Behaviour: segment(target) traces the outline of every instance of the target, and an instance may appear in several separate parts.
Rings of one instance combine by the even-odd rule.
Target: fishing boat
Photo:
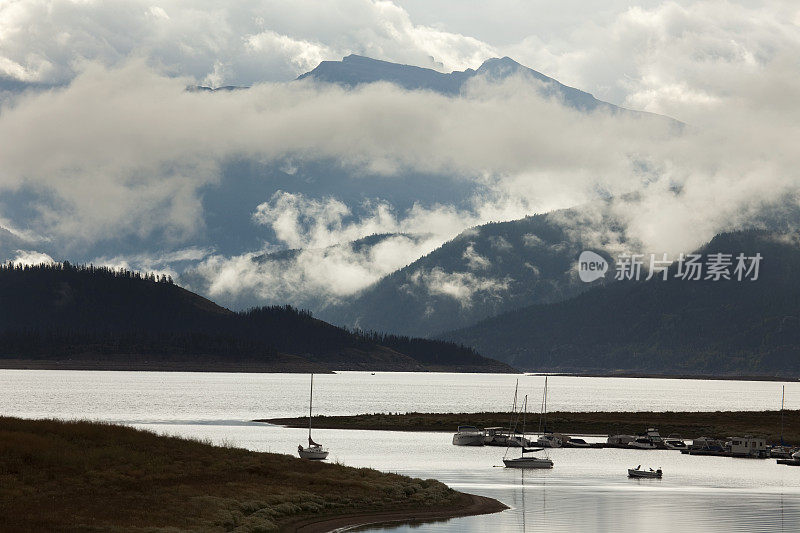
[[[311,374],[311,381],[309,407],[308,447],[303,447],[302,444],[298,446],[298,453],[300,458],[314,460],[325,460],[330,452],[318,443],[314,442],[311,435],[312,423],[313,388],[313,374]]]
[[[628,476],[634,478],[662,478],[662,471],[660,467],[656,470],[651,469],[645,470],[641,469],[641,464],[634,469],[628,469]]]

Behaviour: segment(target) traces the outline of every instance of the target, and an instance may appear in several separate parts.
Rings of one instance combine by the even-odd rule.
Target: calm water
[[[309,377],[301,374],[261,374],[0,370],[0,411],[26,417],[74,417],[119,421],[243,421],[261,418],[302,415],[307,408]],[[510,409],[516,380],[520,380],[520,394],[530,394],[530,405],[539,405],[544,379],[538,376],[429,373],[387,373],[344,372],[315,376],[315,412],[328,415],[379,412],[478,412]],[[695,411],[780,409],[781,383],[767,382],[625,378],[598,378],[554,376],[549,379],[549,410],[588,411],[659,411],[682,410]],[[800,382],[786,383],[786,409],[800,409]]]
[[[672,451],[603,450],[550,450],[556,468],[548,471],[516,471],[499,468],[504,449],[453,447],[450,434],[361,431],[317,430],[314,438],[330,447],[332,461],[440,480],[457,489],[496,498],[513,508],[500,514],[455,519],[431,524],[394,526],[393,531],[447,532],[514,531],[614,531],[639,529],[651,531],[797,531],[800,523],[800,468],[777,465],[775,461],[686,456]],[[45,371],[0,371],[0,413],[25,417],[87,418],[123,422],[161,433],[195,437],[256,450],[293,454],[305,437],[305,431],[249,422],[253,418],[300,415],[307,409],[308,375]],[[387,411],[478,411],[508,409],[517,376],[503,375],[345,373],[315,377],[315,413],[340,414]],[[557,377],[550,378],[549,402],[552,410],[745,410],[778,409],[781,383]],[[638,464],[664,468],[663,480],[628,480],[625,470]],[[520,388],[538,405],[543,380],[540,376],[520,376]],[[800,383],[786,385],[786,408],[800,409]]]

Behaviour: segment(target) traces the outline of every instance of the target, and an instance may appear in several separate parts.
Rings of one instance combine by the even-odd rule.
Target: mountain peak
[[[544,84],[533,88],[545,96],[560,99],[567,105],[582,111],[591,111],[600,106],[615,110],[620,109],[610,104],[596,100],[591,94],[563,85],[556,80],[523,65],[508,56],[488,59],[477,70],[469,69],[444,73],[428,68],[402,64],[351,54],[338,61],[323,61],[315,69],[298,77],[298,79],[310,78],[317,81],[333,83],[347,87],[353,87],[363,84],[378,82],[389,82],[409,90],[426,90],[448,95],[459,95],[467,82],[475,76],[482,76],[492,81],[502,81],[510,76],[519,75],[537,80]]]

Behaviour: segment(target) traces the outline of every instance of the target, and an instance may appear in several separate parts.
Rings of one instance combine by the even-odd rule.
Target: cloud
[[[311,0],[297,0],[289,3],[276,0],[246,0],[224,3],[202,0],[187,3],[176,0],[163,0],[156,6],[145,0],[120,0],[112,3],[63,0],[25,0],[0,4],[0,75],[24,81],[62,84],[70,81],[86,62],[96,62],[108,67],[121,66],[132,56],[139,56],[164,73],[191,78],[214,85],[251,85],[259,82],[289,80],[326,59],[338,59],[353,52],[377,58],[452,70],[476,65],[495,54],[492,47],[474,38],[413,23],[406,11],[391,2],[374,0],[342,0],[322,3]]]
[[[468,269],[473,270],[486,270],[491,266],[491,262],[485,257],[476,252],[474,248],[474,243],[470,242],[465,249],[461,257],[467,262]]]
[[[230,257],[212,255],[184,273],[181,280],[191,287],[208,294],[215,299],[238,307],[291,302],[295,305],[321,307],[337,303],[343,298],[353,295],[388,274],[436,248],[442,241],[436,236],[390,235],[371,245],[357,246],[351,243],[339,244],[324,248],[301,249],[287,255],[267,256],[251,253]]]
[[[427,270],[420,269],[408,275],[409,284],[418,287],[422,287],[429,295],[449,297],[457,301],[462,308],[472,307],[474,295],[482,293],[486,297],[498,297],[500,292],[507,290],[512,280],[507,277],[500,279],[478,276],[470,272],[447,272],[439,267]]]
[[[0,107],[0,224],[20,235],[58,244],[60,254],[73,254],[93,244],[113,243],[100,258],[113,263],[171,268],[166,262],[113,248],[134,238],[156,242],[156,250],[192,249],[207,230],[203,199],[221,185],[220,168],[226,161],[239,159],[277,164],[298,180],[302,163],[323,161],[342,166],[353,180],[402,180],[409,175],[444,176],[472,185],[472,194],[457,205],[423,199],[402,212],[379,194],[349,204],[334,193],[305,194],[271,189],[246,208],[253,224],[265,229],[265,247],[228,256],[213,253],[193,260],[211,294],[241,294],[250,290],[265,298],[292,298],[315,290],[334,299],[358,290],[473,225],[583,204],[580,216],[562,220],[566,227],[590,242],[673,253],[689,250],[724,229],[754,223],[770,204],[798,201],[800,155],[795,147],[800,119],[798,9],[788,2],[755,6],[733,2],[665,2],[649,7],[618,7],[598,23],[583,19],[569,23],[570,32],[550,32],[495,44],[464,35],[446,24],[418,23],[394,3],[353,0],[324,4],[300,1],[289,4],[253,0],[229,6],[208,2],[182,3],[12,2],[0,7],[0,70],[16,80],[65,84],[49,91],[18,96]],[[320,59],[337,59],[350,52],[448,70],[474,66],[487,56],[508,53],[565,81],[631,106],[670,114],[688,123],[678,135],[662,121],[622,114],[583,114],[540,96],[526,79],[510,79],[499,85],[477,80],[457,99],[380,84],[350,90],[307,83],[271,83],[291,78]],[[401,236],[370,253],[347,244],[372,233],[432,234],[421,242]],[[482,280],[426,273],[444,293],[463,294]],[[211,84],[254,84],[248,91],[209,94],[185,92],[185,85],[204,80]],[[283,248],[304,248],[291,263],[252,261],[256,256]],[[28,203],[19,213],[5,205],[24,193]]]
[[[56,262],[47,254],[41,252],[26,250],[16,250],[16,256],[10,262],[16,265],[27,266],[45,264],[52,264]]]

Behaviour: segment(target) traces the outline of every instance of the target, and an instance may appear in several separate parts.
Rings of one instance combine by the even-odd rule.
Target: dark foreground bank
[[[507,507],[497,501],[454,491],[436,480],[424,480],[368,469],[299,460],[289,456],[213,446],[206,443],[171,437],[164,437],[127,427],[107,424],[0,418],[0,531],[138,531],[164,527],[174,531],[326,531],[345,526],[392,521],[431,520],[501,511]]]
[[[726,411],[722,412],[555,412],[547,414],[547,430],[576,435],[638,434],[650,427],[658,428],[663,436],[676,432],[686,438],[706,437],[721,438],[749,435],[766,437],[769,442],[779,443],[781,435],[781,411]],[[472,425],[478,427],[508,426],[513,416],[509,413],[409,413],[405,414],[366,414],[350,416],[314,416],[315,428],[412,431],[455,431],[458,425]],[[783,440],[792,443],[800,443],[800,411],[796,410],[783,412]],[[308,418],[287,418],[263,419],[257,421],[293,427],[308,427]]]

